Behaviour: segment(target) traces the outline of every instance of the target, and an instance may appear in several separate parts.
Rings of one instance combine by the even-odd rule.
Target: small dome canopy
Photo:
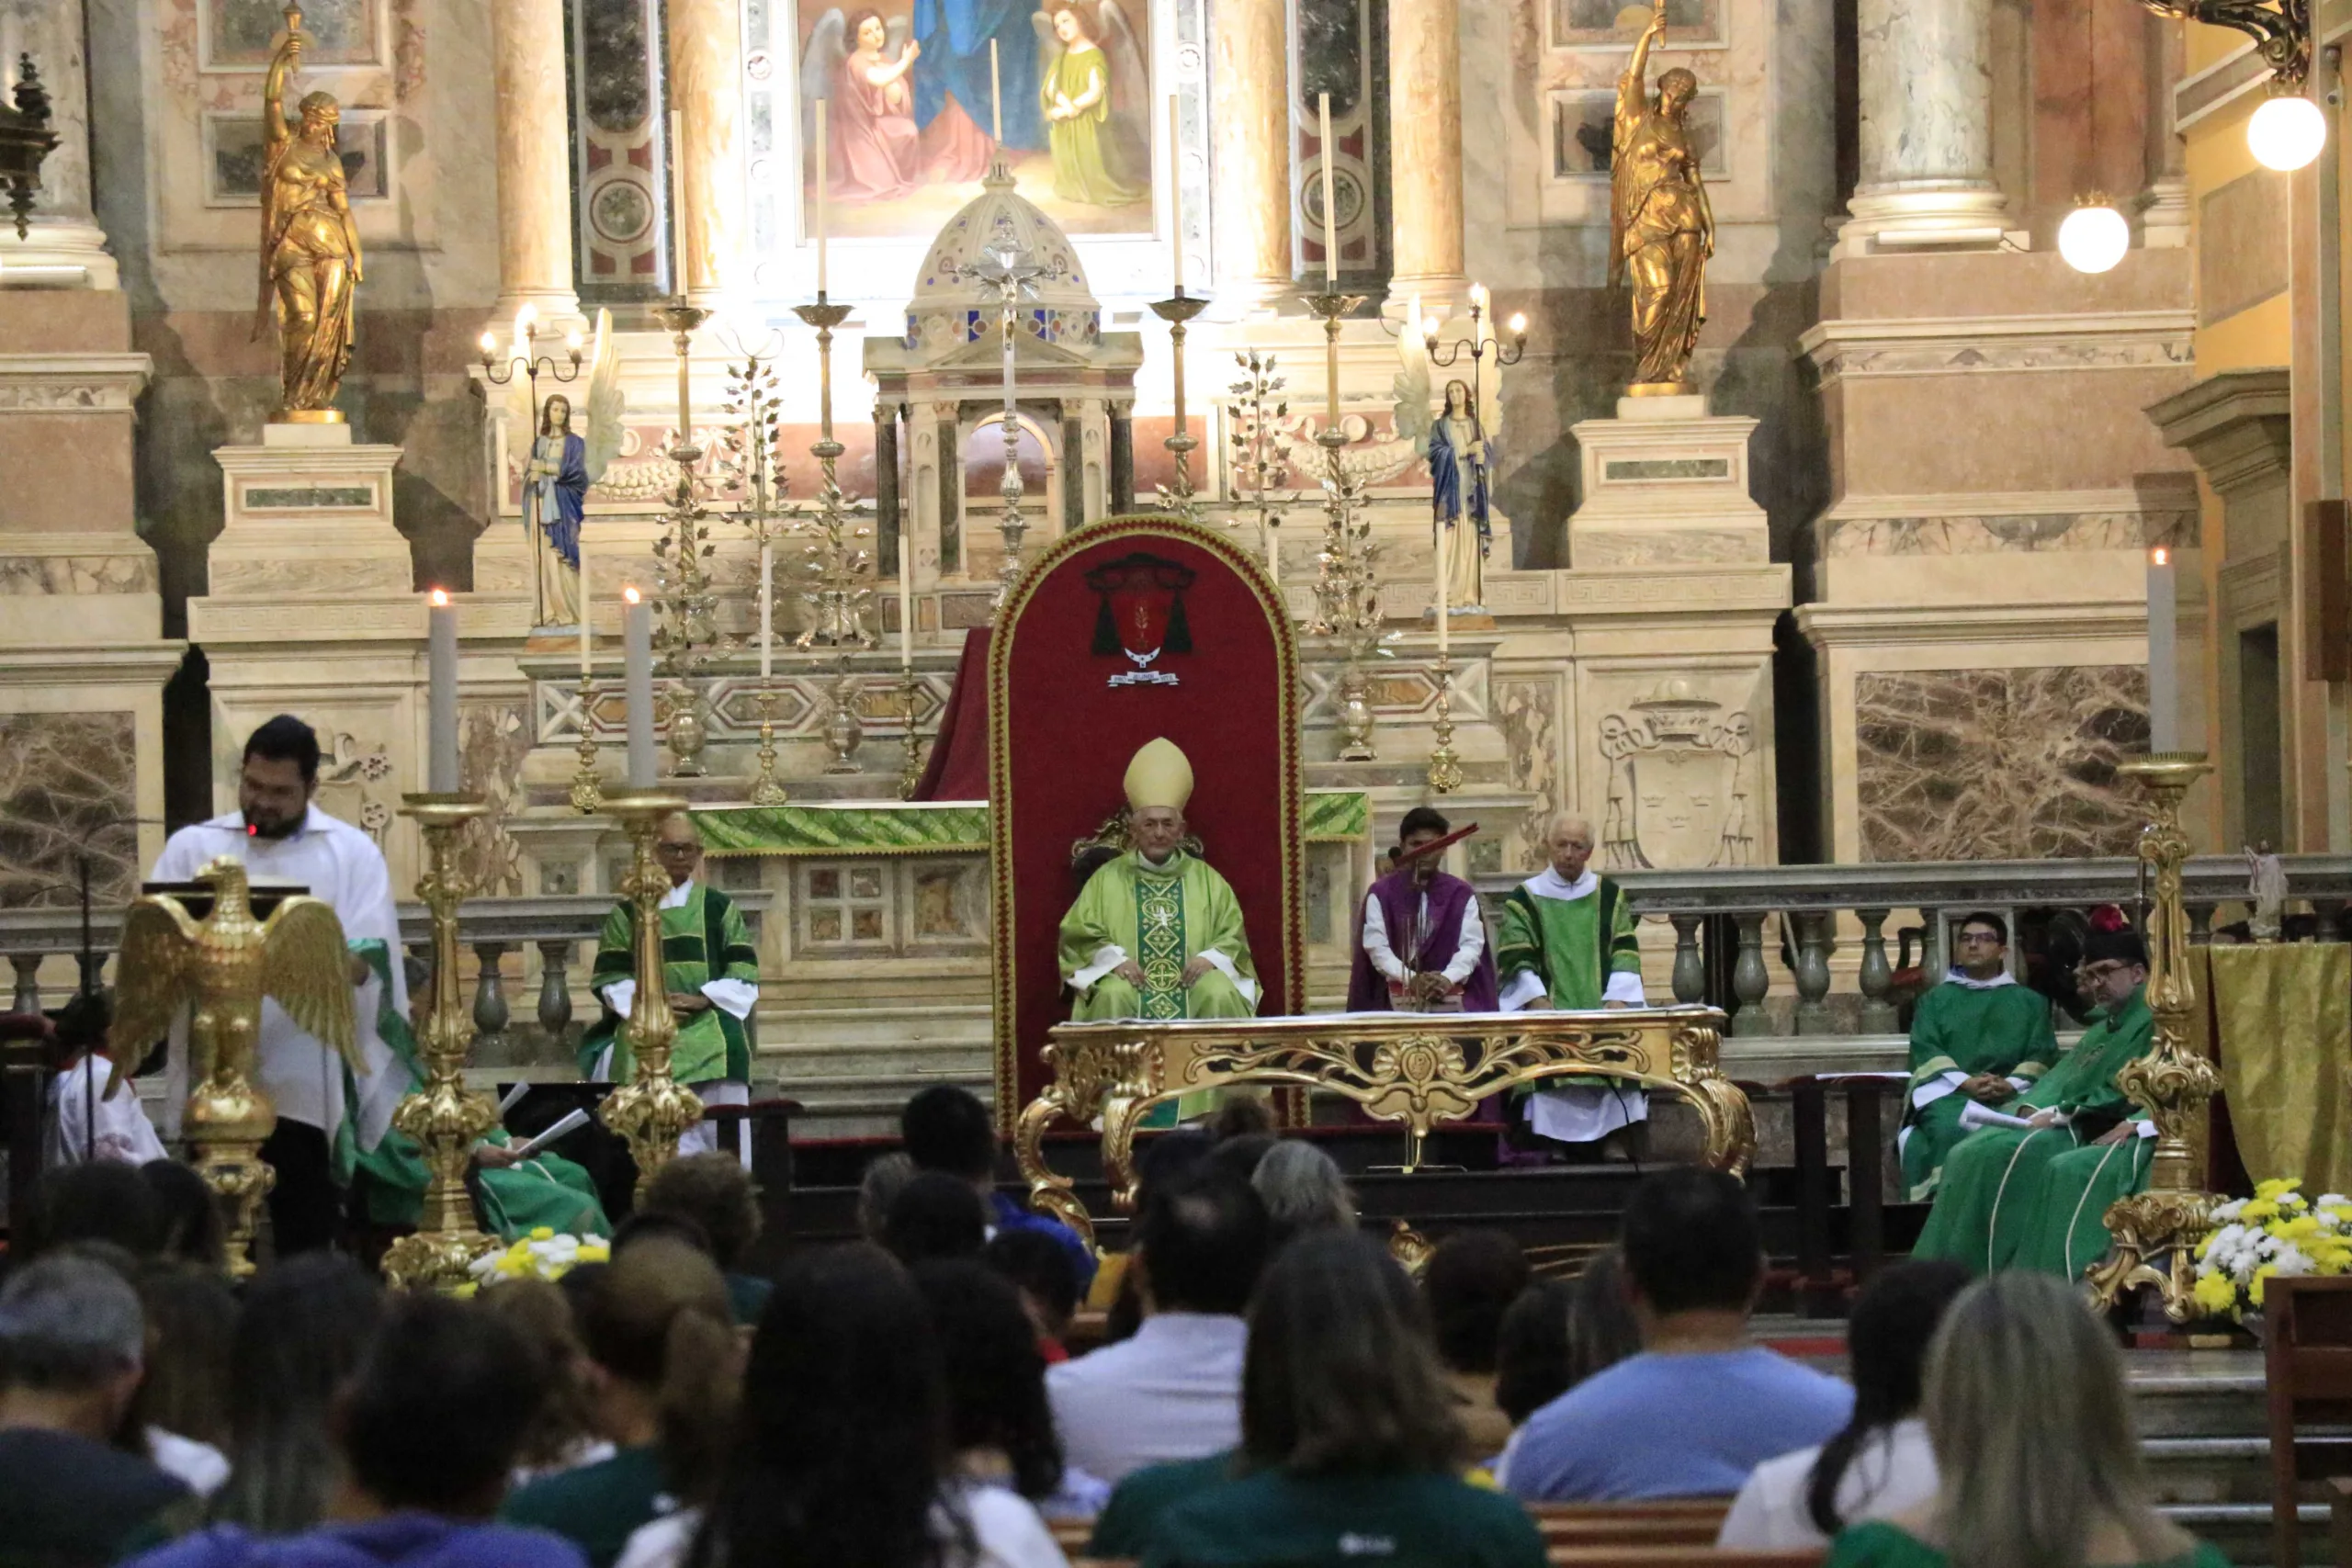
[[[967,272],[989,262],[990,253],[1019,252],[1044,271],[1019,304],[1031,333],[1046,341],[1081,349],[1091,345],[1100,334],[1100,304],[1087,287],[1079,254],[1059,225],[1016,191],[1014,179],[1000,160],[983,182],[983,191],[945,223],[927,251],[907,313],[907,348],[918,354],[935,356],[987,336],[995,327],[1002,306],[1000,293]]]

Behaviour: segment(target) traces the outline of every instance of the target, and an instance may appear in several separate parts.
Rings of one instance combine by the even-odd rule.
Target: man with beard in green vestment
[[[1968,1134],[1961,1120],[1971,1103],[2005,1109],[2041,1077],[2057,1055],[2048,1000],[2007,972],[2007,924],[1996,914],[1982,911],[1963,918],[1953,929],[1959,959],[1945,980],[1919,998],[1910,1031],[1910,1077],[1898,1147],[1907,1197],[1917,1202],[1933,1197],[1946,1156]]]
[[[2083,974],[2102,1010],[2077,1043],[2028,1092],[2006,1109],[2027,1119],[2027,1126],[1984,1125],[1963,1137],[1945,1163],[1940,1187],[1914,1256],[1948,1258],[1983,1272],[2018,1265],[2077,1272],[2105,1250],[2105,1242],[2081,1227],[2099,1225],[2109,1203],[2144,1182],[2148,1160],[2132,1101],[2114,1083],[2118,1071],[2153,1048],[2153,1016],[2145,1001],[2146,953],[2135,932],[2097,932],[2086,945]]]
[[[1261,995],[1238,901],[1224,877],[1182,846],[1187,829],[1182,813],[1193,789],[1193,770],[1181,750],[1162,737],[1138,750],[1125,774],[1130,850],[1096,869],[1059,927],[1060,974],[1075,994],[1072,1021],[1247,1018],[1253,1015]],[[1147,1125],[1159,1125],[1201,1113],[1214,1105],[1214,1089],[1182,1095],[1171,1111],[1156,1107]]]

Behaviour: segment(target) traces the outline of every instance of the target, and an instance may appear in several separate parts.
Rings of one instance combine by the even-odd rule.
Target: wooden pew
[[[1728,1498],[1698,1498],[1631,1503],[1530,1505],[1529,1510],[1543,1534],[1548,1550],[1608,1546],[1712,1547],[1729,1506]]]
[[[2352,1278],[2278,1277],[2269,1281],[2266,1293],[2266,1374],[2273,1487],[2273,1562],[2280,1568],[2300,1568],[2301,1546],[2298,1509],[2303,1482],[2326,1481],[2352,1472],[2352,1439],[2326,1432],[2298,1433],[2301,1427],[2336,1427],[2352,1417]]]

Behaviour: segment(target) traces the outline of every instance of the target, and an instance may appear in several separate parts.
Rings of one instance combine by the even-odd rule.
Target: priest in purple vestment
[[[1469,883],[1439,870],[1440,852],[1451,830],[1445,817],[1423,806],[1408,812],[1400,824],[1397,868],[1374,884],[1363,906],[1348,1003],[1350,1011],[1442,1010],[1456,1003],[1467,1012],[1492,1012],[1499,1008],[1497,976],[1475,889]]]

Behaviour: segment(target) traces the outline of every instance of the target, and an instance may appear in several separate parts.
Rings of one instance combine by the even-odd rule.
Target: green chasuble
[[[1617,883],[1605,876],[1594,876],[1594,892],[1579,897],[1564,897],[1571,885],[1548,868],[1502,897],[1495,938],[1498,984],[1507,1007],[1530,974],[1542,984],[1555,1009],[1577,1010],[1598,1009],[1603,1004],[1609,976],[1641,973],[1635,917]],[[1557,1089],[1611,1086],[1620,1081],[1601,1077],[1554,1079],[1546,1087]],[[1522,1100],[1535,1089],[1511,1090],[1511,1100]]]
[[[1948,1258],[1983,1272],[2025,1263],[2028,1246],[2046,1258],[2052,1247],[2041,1227],[2056,1226],[2055,1255],[2064,1261],[2069,1231],[2103,1217],[2105,1203],[2084,1202],[2081,1215],[2073,1213],[2107,1149],[2085,1145],[2075,1125],[2030,1131],[1988,1126],[1969,1134],[1951,1150],[1915,1256]],[[2130,1117],[2136,1108],[2113,1082],[2116,1072],[2151,1049],[2154,1021],[2142,987],[2086,1030],[2077,1043],[2026,1094],[2002,1109],[2018,1116],[2054,1108],[2074,1116]],[[2099,1174],[2099,1180],[2110,1183],[2144,1177],[2144,1158],[2126,1145]],[[2066,1169],[2080,1176],[2062,1202],[2053,1186],[2053,1168],[2079,1149],[2089,1160]],[[2085,1241],[2077,1234],[2073,1247],[2079,1258]]]
[[[721,977],[755,985],[758,979],[757,953],[740,913],[722,891],[693,882],[684,903],[661,910],[666,990],[698,995],[706,983]],[[714,1004],[681,1021],[673,1050],[672,1071],[676,1082],[688,1085],[722,1079],[747,1083],[751,1075],[751,1045],[742,1021]],[[635,976],[635,909],[624,900],[607,916],[590,979],[595,991]],[[628,1025],[607,1007],[602,1018],[583,1034],[577,1055],[582,1077],[593,1077],[606,1043],[615,1046],[607,1080],[626,1084],[635,1070]]]
[[[1111,78],[1106,56],[1098,47],[1082,45],[1067,48],[1043,75],[1040,85],[1040,107],[1051,114],[1058,93],[1076,105],[1091,93],[1094,98],[1069,118],[1046,120],[1053,166],[1055,193],[1066,200],[1095,206],[1127,205],[1144,200],[1149,192],[1124,181],[1112,168],[1104,149],[1111,107]]]
[[[1180,850],[1156,867],[1132,850],[1097,869],[1060,923],[1059,964],[1062,976],[1077,993],[1072,1020],[1245,1018],[1255,1015],[1258,987],[1239,905],[1226,880],[1204,862]],[[1189,988],[1182,984],[1182,970],[1192,959],[1204,953],[1220,955],[1232,968],[1211,967]],[[1195,1091],[1175,1101],[1174,1119],[1198,1114],[1213,1106],[1215,1091]],[[1131,959],[1146,975],[1140,989],[1109,970]]]
[[[1994,1074],[2015,1079],[2039,1080],[2057,1054],[2047,998],[2013,980],[1989,986],[1967,984],[1953,978],[1928,990],[1917,1004],[1910,1037],[1910,1081],[1906,1087],[1901,1158],[1907,1196],[1914,1202],[1932,1198],[1945,1158],[1964,1135],[1960,1118],[1970,1099],[1954,1088],[1920,1106],[1920,1090],[1944,1082],[1947,1075]]]

